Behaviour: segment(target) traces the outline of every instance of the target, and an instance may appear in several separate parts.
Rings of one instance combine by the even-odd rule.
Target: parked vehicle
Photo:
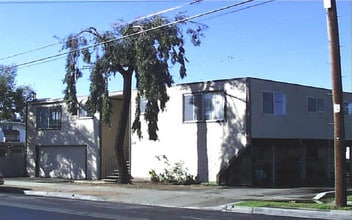
[[[3,175],[1,171],[0,173],[0,185],[3,185],[4,183]]]

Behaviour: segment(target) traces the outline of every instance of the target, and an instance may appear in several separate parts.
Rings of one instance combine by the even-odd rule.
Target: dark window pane
[[[62,111],[61,106],[58,106],[54,107],[42,107],[37,109],[37,128],[40,129],[60,129],[61,127],[61,123]]]
[[[325,104],[324,99],[317,99],[316,102],[316,110],[319,112],[324,112],[325,110]]]
[[[277,115],[286,115],[286,95],[281,93],[275,93],[274,96],[274,114]]]
[[[317,111],[316,106],[316,100],[317,99],[308,97],[307,100],[307,108],[308,112],[315,112]]]
[[[263,92],[263,112],[267,114],[274,114],[274,107],[273,98],[273,94],[268,92]]]
[[[192,121],[197,120],[197,110],[195,97],[197,96],[191,95],[184,95],[184,101],[183,99],[184,105],[184,121]]]

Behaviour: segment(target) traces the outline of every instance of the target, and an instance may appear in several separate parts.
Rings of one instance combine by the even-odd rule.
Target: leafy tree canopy
[[[16,86],[15,80],[17,73],[16,66],[10,66],[0,65],[0,121],[23,121],[25,112],[26,102],[30,100],[33,96],[34,91],[28,86]]]
[[[64,92],[65,96],[64,98],[69,107],[69,111],[73,113],[77,112],[76,83],[78,78],[82,77],[82,67],[88,65],[91,71],[90,76],[90,93],[86,106],[90,113],[94,113],[100,111],[105,122],[110,122],[111,108],[111,104],[108,95],[108,87],[109,79],[117,73],[121,74],[124,79],[124,97],[131,98],[126,93],[126,81],[131,82],[130,77],[134,72],[136,80],[136,91],[137,89],[135,120],[132,127],[138,134],[141,138],[140,110],[139,103],[141,97],[144,97],[147,101],[144,117],[148,124],[149,139],[153,140],[157,140],[157,124],[159,111],[165,110],[165,105],[169,98],[165,89],[173,84],[173,77],[169,71],[169,67],[176,64],[179,64],[179,74],[182,79],[186,76],[186,62],[185,51],[184,32],[188,34],[191,38],[191,42],[196,46],[200,45],[200,37],[205,26],[192,23],[192,28],[187,24],[187,30],[183,31],[181,27],[186,25],[184,17],[178,16],[172,21],[160,16],[154,16],[154,17],[136,21],[129,24],[116,25],[113,30],[100,33],[93,27],[88,28],[77,34],[70,35],[65,41],[66,43],[63,48],[69,51],[66,64],[66,75],[64,81],[67,86]]]
[[[139,104],[142,96],[146,99],[147,103],[144,116],[148,126],[149,139],[156,141],[158,128],[157,124],[159,112],[164,110],[169,97],[166,90],[174,81],[168,67],[178,64],[180,78],[186,77],[186,62],[183,31],[180,27],[186,24],[186,19],[179,15],[173,22],[162,16],[155,16],[150,18],[132,22],[128,24],[116,25],[113,30],[100,33],[93,27],[88,28],[77,34],[69,35],[65,42],[63,49],[68,50],[66,65],[66,74],[64,80],[66,86],[64,99],[71,113],[76,113],[78,104],[76,86],[77,80],[82,77],[82,67],[88,66],[90,70],[90,94],[86,103],[86,110],[92,114],[98,111],[104,122],[109,123],[112,111],[108,88],[109,80],[118,73],[123,76],[123,86],[122,109],[115,139],[115,154],[118,165],[120,183],[128,183],[132,180],[128,170],[124,150],[125,133],[128,127],[128,121],[131,98],[132,78],[134,73],[136,80],[136,91],[137,89],[135,119],[131,128],[141,137],[140,108]],[[202,34],[203,26],[195,25],[193,29],[191,28],[185,32],[191,36],[191,42],[197,46],[201,44],[199,39]]]

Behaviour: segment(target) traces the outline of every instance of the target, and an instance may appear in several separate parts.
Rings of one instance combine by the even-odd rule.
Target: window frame
[[[287,96],[285,93],[281,92],[263,91],[262,94],[262,112],[267,115],[284,116],[288,115],[287,114]],[[271,103],[267,103],[265,100],[265,94],[269,94],[271,95],[270,99]],[[269,109],[270,106],[270,111],[266,111]]]
[[[58,105],[54,106],[50,106],[42,107],[42,106],[37,108],[36,120],[36,124],[37,130],[61,130],[62,122],[62,107],[61,105]],[[45,114],[43,115],[40,114]]]
[[[326,112],[326,103],[324,98],[320,98],[309,96],[307,97],[306,98],[306,110],[307,112],[316,113],[322,113]],[[309,99],[310,100],[314,100],[314,109],[310,109]]]
[[[344,111],[344,115],[347,116],[352,116],[352,102],[345,102],[343,103]]]
[[[226,91],[207,91],[205,92],[189,93],[183,94],[182,98],[183,104],[182,109],[183,107],[182,119],[184,123],[201,122],[218,122],[226,120],[226,102],[227,104],[226,95]],[[220,107],[214,106],[214,95],[218,95],[222,97]],[[192,104],[186,105],[186,97],[194,98]],[[187,117],[187,111],[192,111],[192,117]],[[215,113],[220,111],[220,118],[219,113]]]
[[[139,106],[140,112],[141,115],[145,114],[146,110],[146,109],[148,102],[147,98],[145,96],[141,96],[139,100],[139,104],[138,102]]]
[[[190,93],[188,94],[183,94],[183,122],[194,122],[201,121],[199,117],[202,115],[201,110],[201,105],[199,102],[199,101],[201,98],[201,93]],[[191,104],[187,105],[188,106],[190,106],[191,107],[186,109],[186,99],[186,97],[190,97],[193,100]],[[192,113],[191,119],[186,118],[186,111],[189,109]],[[187,116],[189,115],[188,113]]]
[[[93,118],[93,115],[88,113],[83,104],[80,103],[78,107],[77,112],[78,119],[89,119]]]

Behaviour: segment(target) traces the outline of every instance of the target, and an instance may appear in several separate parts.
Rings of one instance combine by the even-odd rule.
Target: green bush
[[[180,161],[172,165],[169,162],[168,158],[164,155],[160,156],[156,156],[156,157],[159,161],[164,163],[167,166],[162,170],[164,171],[158,174],[154,169],[153,169],[149,171],[151,182],[156,183],[174,184],[177,185],[186,185],[195,184],[196,182],[196,178],[188,172],[188,169],[184,167],[184,162]]]

